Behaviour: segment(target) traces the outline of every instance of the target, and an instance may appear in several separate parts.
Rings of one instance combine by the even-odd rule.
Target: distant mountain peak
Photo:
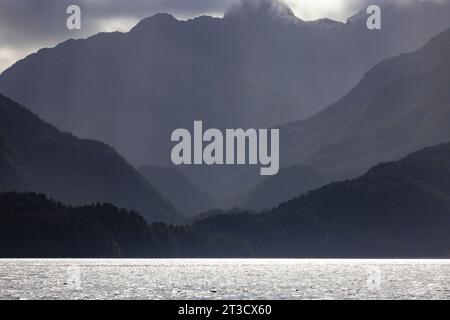
[[[450,28],[436,35],[429,40],[425,46],[425,48],[434,46],[438,46],[442,48],[442,46],[449,47],[450,47]]]
[[[170,14],[166,13],[159,13],[150,17],[144,18],[130,31],[133,32],[141,30],[145,30],[151,27],[166,27],[178,21],[175,17]]]
[[[260,18],[264,19],[271,18],[279,18],[298,19],[292,10],[288,5],[283,2],[279,0],[239,0],[232,4],[229,8],[225,14],[225,18],[234,18],[249,19]]]
[[[320,19],[309,22],[311,26],[318,26],[327,29],[332,29],[341,28],[345,26],[345,24],[341,22],[326,18],[321,18],[323,19]]]

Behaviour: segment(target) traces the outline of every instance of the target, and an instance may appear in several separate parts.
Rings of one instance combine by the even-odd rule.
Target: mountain
[[[149,225],[140,215],[106,204],[72,207],[47,199],[44,195],[9,193],[0,193],[0,257],[283,257],[310,258],[314,257],[365,258],[449,258],[450,251],[450,142],[422,150],[398,161],[378,165],[359,178],[327,185],[286,202],[271,210],[259,213],[245,211],[211,212],[185,226],[169,226],[161,223]]]
[[[398,159],[424,147],[450,141],[450,92],[447,87],[450,82],[450,29],[435,37],[419,50],[383,61],[366,73],[360,83],[344,97],[315,116],[303,121],[291,123],[280,129],[285,152],[280,157],[285,161],[284,165],[299,163],[312,166],[326,173],[345,178],[358,175],[380,162]]]
[[[241,194],[246,195],[238,202],[242,208],[261,208],[265,206],[272,206],[288,199],[283,193],[290,196],[298,190],[307,191],[328,182],[356,177],[378,163],[398,159],[410,153],[425,147],[445,142],[450,140],[450,93],[447,86],[450,81],[450,29],[432,38],[425,46],[416,51],[383,61],[367,72],[359,84],[341,99],[313,117],[285,125],[280,128],[282,148],[280,158],[284,167],[279,174],[283,176],[265,178],[255,187],[249,188]],[[304,178],[295,171],[296,166],[310,168],[310,173]],[[235,198],[230,198],[229,202],[236,204]],[[313,177],[319,171],[321,176]]]
[[[206,211],[210,208],[214,207],[214,202],[212,198],[208,193],[201,190],[191,182],[185,174],[176,168],[172,167],[151,166],[150,165],[138,168],[141,175],[146,178],[161,195],[166,198],[181,212],[189,216],[193,216],[202,212]]]
[[[128,33],[101,33],[87,39],[66,41],[53,48],[46,48],[21,60],[0,75],[0,90],[17,101],[32,108],[43,119],[80,137],[97,139],[108,143],[134,165],[155,164],[170,165],[170,134],[176,128],[191,128],[194,120],[203,120],[205,126],[216,128],[266,128],[310,116],[341,97],[357,84],[364,72],[383,59],[418,48],[433,35],[450,27],[450,4],[415,1],[408,6],[388,6],[383,11],[383,28],[379,31],[369,31],[365,25],[367,15],[361,13],[345,23],[322,20],[311,22],[299,20],[286,5],[267,0],[251,2],[244,1],[231,8],[223,18],[201,17],[186,21],[180,21],[167,14],[159,14],[141,21]],[[223,193],[240,169],[218,170],[214,166],[187,173],[194,183],[217,194]]]
[[[66,203],[76,205],[100,202],[109,202],[125,208],[137,210],[143,214],[149,221],[163,221],[172,222],[181,218],[180,214],[167,202],[163,199],[146,180],[114,150],[101,142],[90,140],[82,140],[68,133],[61,132],[56,128],[40,119],[31,112],[0,94],[0,191],[32,191],[44,193]]]
[[[150,252],[152,235],[144,219],[137,214],[118,209],[110,205],[94,205],[77,208],[71,208],[49,199],[43,195],[10,193],[0,194],[0,232],[3,245],[0,249],[0,257],[70,257],[118,257],[132,255],[139,257],[145,252]]]
[[[0,137],[0,190],[4,190],[8,188],[14,189],[18,189],[23,188],[23,184],[25,180],[23,176],[18,172],[18,168],[16,168],[9,157],[6,152],[6,145],[1,136]]]
[[[399,159],[410,153],[425,147],[445,142],[450,140],[450,94],[447,86],[450,81],[450,29],[431,39],[425,46],[414,52],[405,54],[383,61],[367,72],[359,84],[341,99],[313,117],[281,126],[280,130],[282,147],[280,158],[282,164],[285,168],[280,171],[280,177],[268,177],[259,182],[256,187],[246,188],[239,202],[242,208],[261,208],[265,206],[272,206],[288,199],[283,193],[290,196],[299,190],[306,191],[333,181],[355,177],[363,173],[376,164],[381,162]],[[299,167],[309,168],[304,170],[305,178],[297,172]],[[235,205],[236,199],[232,197],[227,201]]]
[[[270,211],[258,215],[250,213],[220,214],[194,223],[194,229],[206,231],[212,234],[238,238],[249,247],[255,257],[371,257],[421,258],[428,257],[441,258],[450,256],[450,142],[422,150],[398,161],[378,165],[359,178],[331,184],[307,193],[282,204]]]
[[[228,199],[229,203],[236,203],[239,208],[258,209],[272,208],[281,203],[289,200],[308,191],[319,187],[333,180],[332,178],[311,167],[295,165],[287,168],[282,168],[277,175],[265,178],[256,185],[246,192],[239,192],[239,196],[232,199]]]
[[[5,258],[117,258],[186,257],[227,256],[234,255],[238,256],[248,254],[244,245],[236,239],[216,237],[208,234],[198,233],[191,229],[165,225],[160,223],[149,225],[142,216],[135,212],[120,209],[110,204],[100,204],[72,207],[48,198],[43,194],[6,192],[0,194],[0,257]]]

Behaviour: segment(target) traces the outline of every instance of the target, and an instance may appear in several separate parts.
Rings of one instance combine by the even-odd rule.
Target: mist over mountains
[[[143,20],[128,33],[99,34],[86,40],[68,41],[52,49],[45,49],[20,61],[0,76],[0,90],[26,104],[32,112],[0,93],[0,243],[1,257],[397,257],[449,257],[450,199],[450,4],[418,1],[406,6],[388,6],[383,9],[383,27],[381,31],[368,31],[365,27],[365,13],[361,12],[344,23],[327,20],[308,22],[299,20],[288,7],[264,0],[260,2],[245,2],[231,8],[223,19],[202,17],[184,22],[163,13]],[[275,126],[280,129],[281,170],[278,175],[262,178],[254,167],[167,167],[167,158],[170,154],[170,132],[177,127],[191,128],[193,120],[202,120],[208,127],[225,128]],[[214,207],[230,208],[236,205],[245,209],[219,210]],[[81,139],[66,130],[90,139]],[[114,148],[93,138],[110,143]]]
[[[450,29],[432,38],[423,48],[414,52],[383,61],[365,74],[362,80],[357,86],[341,99],[310,119],[289,124],[281,130],[285,135],[284,140],[291,145],[285,148],[286,153],[282,158],[289,162],[310,164],[326,172],[344,175],[359,174],[373,165],[380,162],[398,158],[426,146],[444,142],[450,140],[450,129],[448,125],[450,117],[450,93],[448,89],[450,78]]]
[[[362,13],[344,23],[322,20],[311,22],[303,21],[294,16],[289,8],[263,0],[260,5],[232,7],[223,19],[203,17],[181,22],[167,14],[159,14],[143,20],[128,33],[99,34],[84,40],[69,40],[51,49],[44,49],[18,62],[0,76],[0,90],[15,100],[29,107],[45,120],[80,137],[94,138],[111,145],[135,165],[167,164],[170,150],[169,136],[172,129],[191,126],[194,120],[201,120],[211,128],[270,127],[311,115],[340,98],[358,82],[364,72],[383,59],[405,51],[416,49],[432,36],[450,26],[450,4],[419,2],[405,8],[387,7],[383,12],[383,27],[381,31],[370,31],[365,27],[366,15]]]
[[[450,29],[432,38],[426,45],[417,51],[385,60],[367,72],[359,84],[341,99],[311,118],[285,125],[280,128],[282,145],[280,157],[286,167],[279,177],[264,179],[257,187],[250,191],[243,202],[247,208],[258,208],[258,203],[249,199],[261,199],[260,203],[279,203],[290,199],[291,192],[278,193],[279,190],[288,186],[290,190],[310,190],[312,186],[319,186],[329,182],[356,177],[378,163],[399,159],[410,153],[425,147],[450,141],[450,93],[449,89],[450,77]],[[299,164],[313,169],[298,171]],[[266,191],[261,193],[261,186],[265,186]]]
[[[109,144],[134,165],[143,165],[150,169],[148,179],[162,195],[189,214],[220,206],[226,208],[237,206],[259,209],[272,206],[325,183],[357,176],[379,162],[398,159],[420,148],[450,140],[448,124],[448,30],[418,51],[379,63],[386,58],[417,49],[437,33],[450,27],[450,3],[413,1],[407,6],[387,6],[383,8],[382,30],[371,31],[366,28],[367,13],[361,11],[344,23],[329,20],[301,21],[287,6],[264,0],[257,2],[243,2],[230,8],[223,18],[202,17],[182,22],[167,14],[159,14],[143,20],[127,33],[102,33],[84,40],[70,40],[50,49],[44,49],[20,61],[0,75],[0,91],[25,105],[45,120],[80,137],[96,139]],[[170,134],[175,128],[190,128],[194,120],[202,120],[206,126],[218,128],[281,127],[281,164],[285,167],[278,176],[262,180],[252,167],[180,167],[180,173],[164,171],[161,166],[168,166],[171,147]],[[24,184],[23,174],[5,153],[0,155],[3,187]],[[131,209],[129,202],[112,203]],[[0,136],[0,150],[5,150],[5,143]],[[217,203],[204,190],[221,199]],[[58,194],[48,194],[59,200]]]

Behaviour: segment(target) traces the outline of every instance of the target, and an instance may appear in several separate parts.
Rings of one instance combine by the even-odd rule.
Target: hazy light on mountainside
[[[298,17],[304,20],[314,20],[326,17],[327,18],[335,20],[344,21],[352,14],[359,9],[364,1],[362,0],[284,0],[292,9]]]
[[[100,19],[97,23],[97,28],[103,32],[128,32],[131,28],[137,24],[138,21],[139,20],[133,17],[124,17],[122,18],[112,18]]]
[[[347,18],[354,14],[366,6],[371,4],[386,5],[407,6],[419,2],[427,2],[444,3],[450,0],[282,0],[289,5],[298,17],[304,20],[315,20],[323,18],[327,18],[345,22]]]
[[[11,48],[12,47],[2,46],[4,47],[0,47],[0,73],[19,59],[23,53],[22,51]]]

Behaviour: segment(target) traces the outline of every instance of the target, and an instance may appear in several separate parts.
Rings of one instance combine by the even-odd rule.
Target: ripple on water
[[[215,259],[207,260],[198,259],[150,260],[135,259],[125,260],[0,260],[0,299],[425,299],[448,299],[450,295],[450,263],[445,260],[276,260],[251,259],[247,260],[232,259],[228,260]]]

